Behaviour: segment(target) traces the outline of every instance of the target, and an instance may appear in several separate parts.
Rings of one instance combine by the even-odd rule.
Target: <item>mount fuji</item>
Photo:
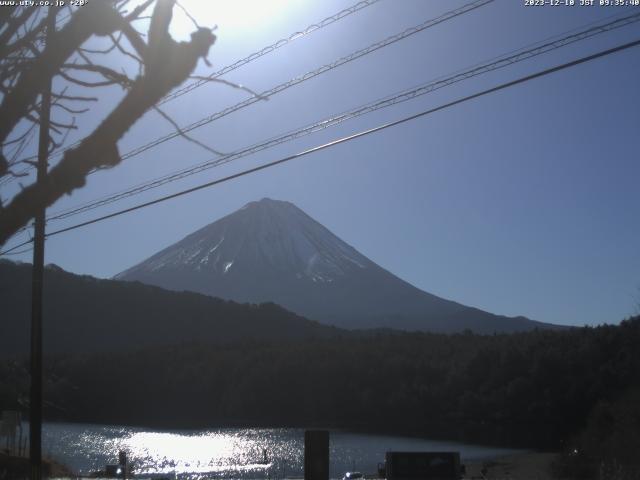
[[[458,332],[468,329],[478,333],[512,332],[555,327],[521,317],[508,317],[496,315],[432,295],[409,284],[378,265],[339,238],[292,203],[265,198],[251,203],[195,232],[116,276],[118,280],[138,281],[172,290],[188,290],[239,302],[253,303],[274,302],[298,314],[323,323],[351,329],[370,328],[386,328],[440,332]]]

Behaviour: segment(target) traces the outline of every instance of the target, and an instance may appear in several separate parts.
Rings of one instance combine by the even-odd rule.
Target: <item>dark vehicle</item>
[[[387,452],[384,468],[385,476],[386,480],[457,480],[461,479],[465,471],[464,466],[460,464],[460,457],[459,452]]]
[[[363,473],[354,471],[352,472],[346,472],[343,478],[343,480],[359,480],[364,479]]]

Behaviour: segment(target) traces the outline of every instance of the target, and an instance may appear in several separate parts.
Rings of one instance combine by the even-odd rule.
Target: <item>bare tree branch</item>
[[[225,153],[218,151],[199,141],[190,136],[185,132],[181,128],[172,118],[157,106],[152,107],[174,127],[178,134],[187,140],[197,145],[210,152],[220,156],[225,155]]]
[[[137,7],[129,14],[124,18],[128,22],[130,22],[139,18],[140,18],[141,13],[142,13],[156,0],[146,0],[145,2]]]
[[[51,42],[21,76],[14,88],[4,97],[0,106],[0,141],[4,141],[16,125],[27,113],[41,90],[45,82],[54,75],[67,58],[92,35],[107,35],[116,30],[122,25],[122,17],[113,8],[109,2],[89,2],[86,6],[76,12],[63,29],[53,34]]]
[[[44,182],[30,185],[17,194],[5,208],[0,210],[0,246],[33,217],[34,212],[53,203],[63,196],[85,185],[87,176],[92,170],[113,167],[121,162],[117,146],[118,140],[150,109],[171,90],[186,80],[195,68],[199,59],[206,57],[216,38],[211,30],[203,28],[193,33],[189,42],[177,42],[168,34],[174,0],[158,0],[153,12],[145,54],[143,74],[134,80],[123,99],[95,130],[76,147],[66,151],[61,160],[51,169]],[[68,56],[56,56],[50,51],[49,58],[53,57],[56,68],[61,67]],[[79,46],[76,41],[79,35],[73,35],[73,45],[68,45],[68,54]],[[6,121],[0,124],[0,134],[11,124]],[[98,34],[110,34],[109,28],[105,27]],[[51,74],[56,70],[47,66],[46,71]],[[78,23],[75,16],[67,25]],[[92,29],[88,28],[81,31],[86,35]],[[100,1],[88,5],[103,5]],[[111,7],[110,12],[121,17]],[[22,107],[23,118],[27,107]],[[57,99],[69,96],[58,95]],[[89,11],[86,7],[80,11]],[[4,101],[0,111],[5,107]]]
[[[133,54],[124,48],[121,44],[121,37],[115,37],[114,35],[110,35],[110,37],[115,47],[122,53],[127,56],[128,56],[140,64],[144,64],[143,59]],[[124,30],[123,28],[123,32],[124,34]]]
[[[46,17],[40,21],[37,27],[35,27],[27,32],[25,35],[19,38],[11,44],[6,43],[5,47],[0,47],[0,57],[4,57],[18,51],[25,46],[33,43],[37,38],[44,30],[46,23]],[[0,45],[2,45],[2,40],[0,40]]]
[[[181,3],[176,0],[176,4],[183,12],[193,24],[194,25],[196,29],[200,29],[201,27],[196,20],[189,12],[185,7],[181,5]]]
[[[194,75],[189,77],[192,79],[207,81],[216,82],[233,87],[234,88],[243,90],[249,93],[253,96],[261,100],[268,101],[270,97],[264,96],[247,87],[240,84],[223,79],[215,77],[207,77]]]
[[[74,114],[78,115],[84,113],[85,113],[90,110],[89,108],[79,109],[74,109],[65,105],[61,103],[53,103],[51,108],[55,107],[59,108],[65,111],[70,114]]]
[[[129,87],[134,81],[126,75],[104,66],[91,63],[89,64],[64,64],[62,67],[66,69],[70,69],[91,72],[99,74],[106,79]]]
[[[95,49],[89,49],[85,47],[79,47],[77,50],[78,53],[99,54],[107,54],[113,51],[117,47],[117,42],[112,42],[111,46],[103,50]],[[123,34],[121,30],[116,38],[118,42],[121,40]]]
[[[92,88],[113,85],[117,83],[116,81],[112,80],[99,81],[91,82],[77,79],[73,77],[61,70],[57,73],[59,75],[71,83],[88,88]]]
[[[17,18],[13,19],[9,18],[5,31],[0,34],[0,45],[8,45],[11,38],[17,33],[19,28],[27,21],[30,16],[34,13],[35,9],[25,8],[21,14]]]
[[[79,101],[94,102],[98,101],[98,97],[76,96],[71,96],[63,94],[58,94],[52,93],[52,97],[71,101]]]

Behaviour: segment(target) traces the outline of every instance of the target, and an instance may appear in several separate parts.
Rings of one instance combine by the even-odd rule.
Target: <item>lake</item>
[[[58,423],[45,423],[43,430],[43,453],[83,475],[95,470],[103,469],[106,464],[117,463],[118,451],[125,450],[137,469],[135,473],[149,475],[176,476],[181,479],[210,478],[268,478],[299,477],[303,476],[304,429],[280,428],[227,428],[200,430],[157,430],[122,426]],[[486,459],[517,452],[512,450],[442,441],[396,436],[366,434],[330,430],[330,474],[332,478],[341,478],[345,471],[356,470],[366,473],[374,473],[387,450],[406,451],[460,451],[463,461]],[[262,463],[266,452],[267,463]]]

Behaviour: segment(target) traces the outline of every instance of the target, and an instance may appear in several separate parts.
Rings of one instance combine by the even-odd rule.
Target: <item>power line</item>
[[[640,39],[593,54],[537,72],[461,98],[422,112],[332,141],[277,160],[219,179],[209,182],[172,194],[84,222],[48,233],[47,237],[57,235],[150,206],[247,175],[306,156],[310,154],[375,133],[434,113],[489,94],[499,91],[566,69],[615,53],[640,45]]]
[[[547,43],[536,42],[535,47],[519,49],[513,54],[499,57],[495,60],[481,64],[448,77],[444,77],[358,107],[349,111],[332,116],[293,131],[241,149],[227,155],[142,183],[117,193],[109,195],[82,205],[60,211],[49,217],[48,221],[63,219],[94,209],[192,175],[230,162],[281,144],[337,125],[354,118],[416,98],[461,81],[520,62],[596,35],[640,21],[640,12],[605,24],[595,26]]]
[[[410,28],[344,56],[330,63],[280,84],[252,97],[217,112],[181,128],[177,131],[167,134],[121,155],[121,160],[125,160],[140,154],[156,146],[181,136],[196,129],[220,119],[226,116],[286,90],[369,54],[451,19],[493,2],[495,0],[476,0]],[[88,174],[95,173],[100,170],[94,170]]]
[[[19,251],[17,252],[12,252],[12,253],[8,251],[4,252],[2,252],[2,255],[12,255],[10,256],[16,255],[20,255],[32,251],[33,247],[31,246],[27,248]]]
[[[231,64],[224,67],[208,76],[207,79],[202,79],[185,86],[165,96],[159,103],[160,105],[179,97],[213,80],[247,64],[315,31],[319,30],[367,7],[379,1],[380,0],[363,0],[335,14],[325,18],[319,22],[310,25],[300,31],[295,32],[286,37],[279,40]]]
[[[241,67],[317,30],[319,30],[363,9],[376,3],[381,0],[363,0],[349,7],[314,24],[309,25],[305,29],[293,33],[287,37],[280,40],[231,64],[226,66],[210,75],[207,79],[203,79],[186,86],[166,96],[160,101],[159,105],[179,97],[212,80]],[[59,151],[52,153],[51,157],[58,157],[63,154],[68,150],[80,144],[82,140],[80,140]],[[7,175],[4,179],[0,179],[0,185],[11,182],[14,178]],[[35,167],[29,166],[17,173],[21,176]],[[24,160],[29,160],[36,157],[29,157]]]
[[[477,0],[433,19],[428,20],[419,25],[412,27],[365,48],[356,51],[329,64],[322,66],[317,69],[272,88],[260,94],[225,109],[180,129],[180,132],[173,132],[128,152],[121,156],[121,161],[130,158],[158,145],[219,119],[229,114],[258,102],[264,98],[272,96],[310,79],[320,75],[359,58],[445,21],[463,14],[492,2],[494,0]],[[68,148],[71,148],[81,142],[77,142]],[[21,174],[31,169],[27,168]]]
[[[23,251],[19,252],[11,253],[13,252],[19,248],[29,244],[33,243],[33,239],[30,239],[1,252],[0,251],[0,256],[12,254],[12,255],[16,255],[21,253],[25,253],[31,250],[34,247],[31,247]]]
[[[168,102],[185,94],[209,82],[279,49],[311,33],[326,27],[344,18],[376,3],[381,0],[362,0],[357,3],[304,28],[285,37],[247,56],[232,63],[209,75],[206,79],[202,79],[185,86],[167,95],[161,99],[158,105]],[[68,150],[80,144],[82,140],[80,140],[65,148],[52,153],[50,157],[58,157],[63,154]],[[35,167],[29,166],[17,173],[21,175],[28,172]],[[0,185],[11,181],[14,177],[8,176],[4,180],[0,178]],[[29,157],[24,160],[29,160],[36,157]],[[72,15],[67,15],[63,20],[70,17]]]
[[[173,132],[127,152],[121,156],[122,160],[128,159],[167,141],[171,140],[200,127],[201,127],[262,100],[273,96],[286,90],[355,60],[434,26],[478,8],[494,1],[492,0],[476,0],[433,19],[428,20],[420,24],[358,50],[337,60],[278,85],[257,95],[231,106],[181,128],[179,132]]]

